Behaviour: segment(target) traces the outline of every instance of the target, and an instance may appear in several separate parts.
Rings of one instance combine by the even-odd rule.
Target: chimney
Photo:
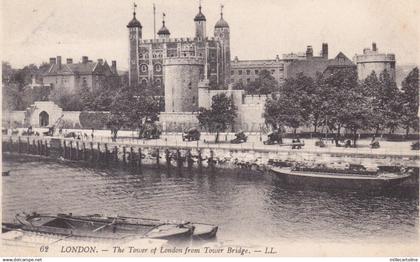
[[[117,73],[117,65],[115,60],[113,60],[112,63],[111,67],[113,72]]]
[[[61,61],[61,56],[57,56],[57,63],[59,67],[60,68],[61,68],[61,64],[62,66]]]
[[[98,60],[98,64],[103,65],[103,59],[98,59],[97,62]]]
[[[82,63],[84,64],[88,63],[88,56],[82,56]]]
[[[322,56],[324,59],[328,59],[328,43],[323,43],[322,46]]]
[[[51,58],[50,59],[50,63],[51,65],[56,64],[56,59],[57,58],[53,57]]]
[[[375,52],[377,51],[377,46],[375,42],[373,42],[372,45],[372,51]]]
[[[313,56],[313,50],[312,46],[308,45],[310,46],[307,46],[306,57],[308,58],[312,58]]]
[[[71,58],[67,58],[66,64],[67,63],[68,64],[72,64],[73,63],[73,59]]]

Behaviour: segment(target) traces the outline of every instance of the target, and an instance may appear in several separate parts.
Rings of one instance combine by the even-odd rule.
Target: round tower
[[[200,0],[199,11],[199,13],[195,16],[194,20],[195,24],[195,37],[203,39],[206,37],[206,18],[202,12],[201,9],[202,9],[201,2]]]
[[[164,13],[163,12],[162,19],[162,26],[160,30],[159,30],[157,34],[158,34],[158,37],[162,39],[162,38],[166,38],[166,39],[170,37],[170,32],[165,25],[165,18],[166,14]]]
[[[396,74],[395,67],[396,63],[395,54],[391,54],[379,53],[375,42],[372,45],[372,49],[367,48],[363,50],[363,55],[355,55],[354,61],[357,65],[358,76],[359,80],[363,80],[369,76],[373,71],[379,76],[385,69],[393,80],[395,80]]]
[[[215,39],[219,41],[220,45],[221,52],[220,52],[222,64],[220,65],[221,69],[223,82],[225,86],[229,86],[231,75],[231,68],[230,64],[231,60],[230,45],[230,29],[228,23],[224,20],[223,15],[223,10],[224,6],[221,4],[221,11],[219,20],[215,25],[214,33]]]
[[[192,57],[187,57],[183,58],[165,58],[163,66],[164,70],[165,102],[165,112],[193,112],[198,110],[198,84],[200,80],[200,72],[202,72],[204,65],[204,61],[202,58]]]
[[[129,82],[130,86],[134,86],[138,84],[139,80],[139,76],[138,53],[138,49],[139,43],[142,37],[142,26],[140,22],[136,18],[136,8],[137,6],[134,2],[133,9],[133,19],[129,22],[127,26],[129,34]]]

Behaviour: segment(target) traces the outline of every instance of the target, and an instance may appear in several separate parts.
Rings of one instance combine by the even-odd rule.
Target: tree
[[[265,70],[261,70],[257,78],[253,81],[247,84],[245,87],[246,92],[250,94],[265,95],[270,94],[278,90],[278,83],[276,80],[269,71]]]
[[[234,120],[236,116],[236,108],[233,103],[233,100],[225,94],[221,93],[216,95],[212,97],[212,104],[210,109],[202,108],[199,109],[199,113],[197,117],[199,121],[200,126],[212,133],[216,132],[215,142],[218,143],[219,139],[219,133],[225,131],[228,127],[232,125]]]
[[[419,120],[418,113],[419,115],[419,70],[416,66],[407,76],[402,83],[402,103],[403,101],[401,119],[404,126],[406,130],[406,134],[407,136],[411,127],[415,130],[418,130]]]
[[[158,120],[160,104],[159,103],[159,98],[148,95],[145,90],[132,88],[124,85],[119,91],[113,100],[110,107],[110,116],[108,122],[108,126],[111,130],[112,133],[115,139],[118,131],[122,128],[138,129],[140,133],[146,122],[152,123]]]

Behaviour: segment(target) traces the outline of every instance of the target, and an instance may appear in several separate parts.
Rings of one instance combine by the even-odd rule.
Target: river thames
[[[339,190],[331,191],[305,190],[286,187],[262,175],[247,172],[219,170],[215,174],[183,170],[181,174],[174,168],[169,173],[164,169],[144,169],[140,172],[132,172],[119,169],[96,169],[74,164],[66,164],[45,160],[41,162],[34,158],[3,160],[3,170],[12,170],[10,176],[3,177],[2,192],[3,221],[11,222],[16,213],[21,212],[92,214],[122,215],[155,218],[166,220],[184,220],[209,223],[220,225],[217,240],[224,243],[259,244],[266,242],[281,242],[296,243],[300,241],[312,241],[346,243],[374,243],[413,242],[418,240],[418,191],[413,189],[399,188],[389,193],[373,194]]]

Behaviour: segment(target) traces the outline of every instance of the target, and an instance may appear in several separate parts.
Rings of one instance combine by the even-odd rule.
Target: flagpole
[[[153,15],[154,19],[153,17],[154,21],[153,23],[154,25],[154,39],[156,39],[156,7],[154,3],[153,6]]]

